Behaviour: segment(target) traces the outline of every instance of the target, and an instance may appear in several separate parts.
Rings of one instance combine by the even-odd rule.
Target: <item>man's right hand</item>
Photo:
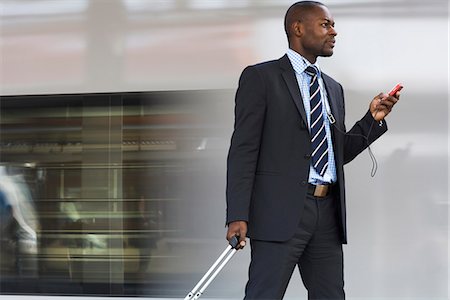
[[[243,249],[246,244],[247,224],[247,222],[243,221],[235,221],[228,224],[228,228],[227,235],[226,237],[229,242],[233,236],[238,236],[239,238],[239,243],[236,249]]]

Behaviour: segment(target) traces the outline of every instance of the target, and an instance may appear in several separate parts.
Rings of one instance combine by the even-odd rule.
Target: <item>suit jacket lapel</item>
[[[307,124],[306,112],[304,108],[302,99],[295,73],[287,55],[285,55],[279,60],[283,78],[285,80],[286,84],[299,113],[305,124]]]

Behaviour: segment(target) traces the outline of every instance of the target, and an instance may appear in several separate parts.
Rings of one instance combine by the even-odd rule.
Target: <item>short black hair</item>
[[[327,6],[322,3],[317,1],[299,1],[290,6],[286,13],[284,21],[284,26],[286,34],[289,40],[289,34],[290,28],[293,22],[295,22],[298,20],[296,18],[298,14],[305,15],[311,11],[314,8],[318,6]]]

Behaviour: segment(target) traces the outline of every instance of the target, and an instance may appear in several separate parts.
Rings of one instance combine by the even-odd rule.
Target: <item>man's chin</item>
[[[323,53],[319,56],[325,57],[329,57],[333,55],[333,50],[328,50],[330,51],[326,51],[322,52]]]

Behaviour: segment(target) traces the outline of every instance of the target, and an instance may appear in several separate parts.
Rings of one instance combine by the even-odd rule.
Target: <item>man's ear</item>
[[[292,32],[295,36],[300,37],[303,35],[304,29],[304,24],[299,21],[297,21],[292,23]]]

